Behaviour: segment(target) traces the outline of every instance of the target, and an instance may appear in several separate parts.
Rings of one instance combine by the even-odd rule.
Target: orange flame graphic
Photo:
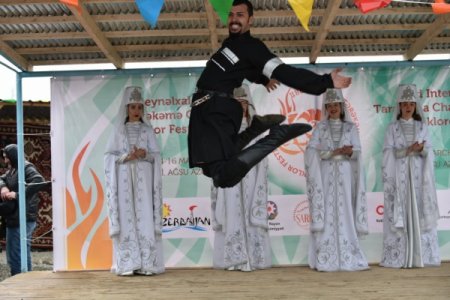
[[[97,191],[97,198],[92,200],[92,186],[86,192],[83,187],[79,176],[80,172],[80,164],[89,145],[88,142],[82,149],[75,159],[72,171],[72,178],[76,196],[74,199],[66,187],[66,219],[68,228],[78,222],[77,217],[82,220],[67,236],[67,268],[71,270],[96,269],[106,269],[110,268],[112,260],[112,244],[108,234],[108,223],[106,218],[101,224],[92,238],[86,254],[85,264],[83,264],[82,252],[83,246],[86,242],[89,234],[100,216],[104,202],[104,192],[100,180],[93,170],[89,169],[95,184]],[[75,206],[77,200],[81,211],[81,215],[77,216]],[[95,201],[94,208],[88,213],[89,208],[93,201]]]
[[[316,123],[320,120],[321,115],[321,111],[316,109],[309,109],[300,113],[297,111],[296,102],[292,99],[302,93],[296,90],[289,89],[286,95],[284,100],[278,99],[281,106],[281,113],[286,116],[287,124],[298,123],[309,123],[314,127]],[[279,147],[279,150],[285,153],[290,155],[294,155],[304,153],[306,147],[312,135],[312,132],[309,132],[301,136],[291,140]]]

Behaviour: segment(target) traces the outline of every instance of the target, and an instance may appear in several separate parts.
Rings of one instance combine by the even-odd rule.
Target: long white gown
[[[213,258],[213,264],[214,268],[223,269],[249,271],[270,268],[272,264],[270,241],[268,227],[268,223],[267,202],[268,198],[267,175],[268,163],[266,158],[258,164],[244,177],[242,181],[233,187],[224,189],[212,187],[211,195],[212,217],[213,230],[215,231]],[[247,126],[245,121],[242,129]]]
[[[434,179],[433,152],[427,126],[423,123],[412,119],[408,121],[401,119],[390,124],[385,135],[383,154],[384,211],[383,226],[383,251],[381,265],[386,267],[399,268],[405,268],[431,266],[440,266],[440,259],[437,232],[437,222],[439,215]],[[419,154],[406,155],[406,148],[416,141],[421,142],[425,141],[424,150]]]
[[[307,191],[310,207],[311,222],[310,226],[309,263],[310,268],[322,271],[352,271],[368,269],[368,263],[360,245],[358,236],[368,234],[367,205],[365,190],[364,174],[362,170],[360,141],[357,129],[353,123],[336,120],[325,120],[318,123],[315,128],[305,154],[305,164],[307,176]],[[345,145],[353,145],[353,155],[350,157],[342,155],[336,156],[331,155],[332,151]]]
[[[162,242],[162,185],[160,152],[152,126],[141,122],[135,123],[126,123],[130,127],[134,127],[135,138],[130,137],[129,130],[124,125],[114,132],[110,139],[105,155],[106,190],[107,192],[110,236],[113,241],[113,265],[111,271],[122,275],[135,272],[148,275],[161,273],[165,271],[164,264]],[[146,149],[147,155],[144,159],[126,162],[122,162],[134,147]]]

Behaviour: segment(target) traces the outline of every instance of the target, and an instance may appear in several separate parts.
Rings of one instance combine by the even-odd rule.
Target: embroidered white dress
[[[109,230],[113,243],[113,261],[112,272],[123,275],[135,272],[148,275],[165,272],[162,245],[162,186],[160,153],[156,138],[152,127],[144,123],[138,122],[128,123],[113,133],[108,144],[105,156],[106,190],[108,202]],[[134,147],[146,149],[147,155],[144,159],[124,162],[124,160]]]
[[[361,160],[361,147],[357,127],[352,123],[339,120],[324,120],[316,125],[305,153],[305,164],[307,176],[307,194],[309,199],[311,220],[310,229],[310,239],[308,260],[310,268],[322,271],[352,271],[368,269],[368,264],[359,242],[358,236],[368,234],[367,206],[364,177]],[[345,145],[353,145],[353,153],[351,157],[342,155],[332,156],[332,151]]]
[[[434,177],[433,154],[432,146],[427,127],[423,122],[401,119],[390,124],[386,132],[383,151],[384,214],[383,223],[383,251],[381,265],[386,267],[401,268],[432,266],[440,266],[440,258],[437,234],[437,222],[439,215]],[[406,155],[406,148],[416,141],[420,143],[425,142],[423,152]]]
[[[224,189],[212,187],[211,196],[212,204],[212,222],[215,233],[213,257],[213,264],[214,268],[223,269],[249,271],[270,268],[272,264],[270,243],[268,227],[267,199],[268,201],[267,172],[268,164],[266,158],[258,164],[244,177],[242,181],[233,187]],[[244,121],[242,127],[245,128],[247,123]]]

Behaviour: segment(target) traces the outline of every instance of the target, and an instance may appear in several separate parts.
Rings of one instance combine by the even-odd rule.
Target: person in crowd
[[[25,195],[26,225],[26,240],[27,266],[22,269],[21,260],[21,247],[19,205],[18,150],[17,145],[11,144],[5,147],[2,151],[3,158],[8,167],[8,171],[4,174],[0,176],[0,193],[1,197],[0,212],[5,223],[6,227],[6,248],[7,260],[12,276],[21,273],[24,269],[28,271],[32,271],[31,252],[31,241],[32,235],[36,227],[36,223],[38,214],[39,198],[38,192],[45,186],[43,177],[32,163],[27,161],[24,161]]]
[[[238,184],[229,188],[217,188],[213,186],[211,194],[212,218],[213,229],[215,233],[214,238],[213,267],[219,269],[249,271],[270,268],[272,263],[271,258],[271,251],[268,227],[268,216],[267,211],[268,189],[267,175],[268,165],[267,159],[264,159],[250,170]],[[254,107],[251,101],[249,86],[244,85],[234,90],[234,97],[241,103],[243,110],[243,117],[240,132],[246,131],[255,113]]]
[[[439,218],[439,213],[434,176],[434,157],[432,143],[417,94],[417,87],[413,84],[402,84],[398,87],[397,96],[397,103],[393,121],[386,130],[383,151],[383,165],[384,205],[383,230],[383,247],[381,265],[385,267],[400,268],[409,268],[440,265],[440,258],[437,231],[437,222]]]
[[[113,262],[112,271],[119,275],[131,275],[136,274],[147,275],[158,274],[165,271],[162,244],[162,172],[160,152],[156,137],[151,125],[143,120],[144,104],[141,87],[131,86],[126,88],[113,131],[107,146],[104,158],[109,224],[109,233],[113,243]]]
[[[281,118],[271,118],[262,122],[251,123],[248,129],[254,131],[252,135],[238,134],[242,118],[242,105],[233,98],[233,90],[242,85],[243,79],[266,85],[270,79],[274,79],[288,86],[306,93],[321,95],[328,87],[344,88],[350,86],[351,78],[340,75],[338,69],[334,70],[329,74],[319,75],[306,69],[296,68],[285,64],[267,48],[262,41],[251,36],[250,29],[253,19],[253,6],[249,0],[234,0],[228,19],[229,37],[224,40],[220,48],[208,61],[197,83],[197,89],[192,99],[188,138],[189,164],[191,168],[196,167],[202,168],[204,175],[211,177],[215,186],[224,188],[234,186],[258,163],[274,150],[291,139],[311,130],[311,126],[307,124],[278,125],[285,119]],[[251,146],[243,149],[254,137],[262,133],[270,128],[269,134]]]
[[[361,146],[358,130],[354,123],[350,122],[350,114],[346,111],[344,98],[341,89],[328,89],[324,95],[322,110],[322,120],[315,127],[305,153],[305,163],[307,186],[307,194],[309,202],[311,222],[310,227],[310,239],[308,260],[310,268],[320,271],[355,271],[368,269],[368,263],[360,245],[359,237],[368,234],[368,227],[367,204],[365,192],[365,179],[362,165]]]

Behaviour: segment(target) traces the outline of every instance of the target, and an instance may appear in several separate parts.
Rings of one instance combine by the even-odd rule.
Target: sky
[[[50,90],[50,77],[34,77],[30,78],[23,78],[22,85],[23,87],[22,98],[25,102],[29,100],[36,101],[48,101],[51,99]],[[4,57],[0,55],[0,99],[5,100],[16,99],[16,72],[20,71]],[[399,55],[389,56],[359,56],[337,57],[319,57],[316,63],[340,63],[388,61],[404,61],[403,56]],[[188,61],[133,63],[129,63],[125,64],[125,69],[140,69],[147,68],[151,69],[160,68],[204,67],[207,60],[200,60],[198,61]],[[57,71],[94,70],[102,70],[115,69],[112,64],[86,64],[82,65],[40,66],[33,69],[34,72],[44,71],[48,72]],[[441,55],[418,55],[414,61],[429,60],[450,60],[450,54],[445,54]],[[281,58],[286,64],[308,64],[308,57],[297,57],[295,58]]]

